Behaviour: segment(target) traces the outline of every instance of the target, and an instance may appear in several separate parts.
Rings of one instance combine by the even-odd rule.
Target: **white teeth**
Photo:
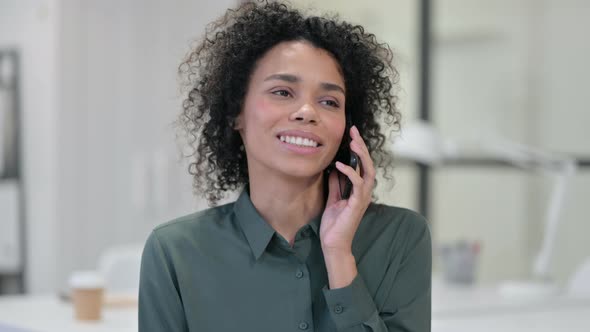
[[[283,142],[300,146],[315,147],[319,146],[317,142],[307,138],[298,137],[290,136],[279,136],[280,140]]]

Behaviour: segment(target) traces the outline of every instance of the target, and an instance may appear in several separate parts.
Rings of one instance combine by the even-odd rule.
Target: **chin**
[[[281,167],[280,172],[287,175],[291,177],[305,179],[321,176],[325,168],[321,168],[317,167]]]

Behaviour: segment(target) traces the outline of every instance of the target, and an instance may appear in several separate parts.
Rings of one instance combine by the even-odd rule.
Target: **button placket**
[[[298,295],[297,307],[297,311],[296,315],[299,322],[295,321],[296,326],[300,330],[313,331],[314,329],[313,314],[311,306],[309,305],[312,301],[310,283],[310,273],[306,264],[300,264],[295,265],[294,276],[296,279],[294,285]]]
[[[299,327],[300,330],[307,330],[309,326],[307,322],[303,321],[301,322],[300,322],[298,327]]]
[[[300,269],[297,270],[295,275],[297,279],[301,279],[304,275],[303,271]]]

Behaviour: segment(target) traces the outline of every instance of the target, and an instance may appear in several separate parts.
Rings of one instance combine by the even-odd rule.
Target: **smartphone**
[[[345,181],[344,188],[341,189],[341,199],[347,199],[349,198],[352,191],[352,183],[349,178],[345,175]],[[357,167],[359,163],[359,159],[357,154],[350,150],[350,147],[349,150],[349,163],[345,163],[356,170]]]
[[[349,114],[347,114],[347,126],[346,124],[344,143],[341,149],[337,154],[335,160],[339,161],[351,167],[356,170],[360,164],[360,160],[357,154],[353,152],[350,148],[350,144],[351,140],[350,135],[350,129],[352,125]],[[348,199],[352,191],[352,183],[348,177],[340,173],[339,174],[339,183],[341,199]]]

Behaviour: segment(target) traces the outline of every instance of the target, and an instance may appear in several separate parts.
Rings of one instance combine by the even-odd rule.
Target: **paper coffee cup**
[[[72,301],[74,308],[74,313],[77,320],[100,320],[101,318],[104,288],[104,280],[98,272],[94,271],[77,271],[72,274],[69,281],[72,297]]]

